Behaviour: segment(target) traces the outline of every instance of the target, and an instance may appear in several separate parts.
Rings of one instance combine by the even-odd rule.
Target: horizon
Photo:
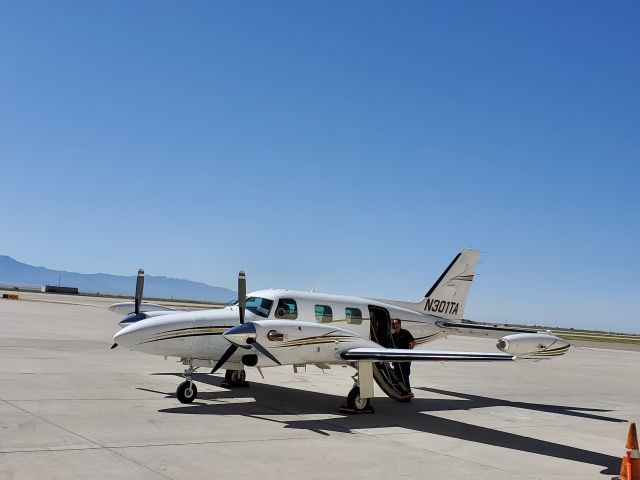
[[[640,97],[637,86],[640,75],[640,3],[552,2],[517,4],[497,0],[484,2],[436,2],[393,5],[381,2],[302,4],[285,2],[229,4],[153,2],[78,3],[69,1],[4,4],[0,18],[0,50],[3,61],[0,151],[3,169],[1,250],[29,264],[59,270],[134,275],[141,265],[152,275],[187,279],[233,290],[238,270],[246,270],[249,290],[281,286],[307,291],[317,284],[321,291],[400,300],[419,299],[460,249],[472,247],[483,251],[464,316],[480,322],[539,324],[640,333],[637,245],[640,241],[638,178],[640,174]]]
[[[632,334],[637,332],[607,330],[587,329],[576,327],[546,324],[541,323],[529,326],[535,327],[559,329],[592,331],[606,333]],[[17,262],[31,267],[48,269],[54,272],[61,272],[70,274],[89,275],[112,275],[114,274],[103,272],[77,272],[57,270],[52,270],[45,266],[41,266],[31,265],[16,259],[8,255],[4,255],[0,254],[0,258],[5,257]],[[20,283],[8,281],[4,281],[0,277],[0,290],[3,287],[15,286],[21,288],[31,288],[42,286],[38,284]],[[147,298],[166,300],[182,300],[188,302],[210,302],[210,300],[195,298],[176,298],[172,297],[149,297]],[[108,292],[98,293],[97,295],[103,297],[108,297],[112,295],[116,297],[133,297],[134,291],[132,290],[131,295],[120,293]],[[149,275],[145,271],[145,277],[152,277],[191,282],[194,281],[184,278]],[[215,288],[221,288],[229,290],[233,293],[238,294],[235,290],[224,287],[213,285],[205,284],[204,285]],[[91,292],[80,290],[79,295],[94,294]],[[120,277],[125,277],[135,280],[136,275],[129,275],[123,276],[117,275]],[[468,321],[477,322],[477,320],[470,319],[465,315],[463,320]],[[334,292],[324,292],[320,291],[318,293],[325,294],[339,294]],[[511,322],[512,325],[522,325],[515,322]],[[63,285],[63,286],[74,287],[77,285]],[[215,301],[225,303],[220,299]],[[143,301],[147,297],[143,295]],[[251,294],[252,290],[246,293]],[[493,323],[491,322],[480,322],[483,323]],[[132,281],[132,286],[136,286]],[[338,295],[344,295],[343,292]],[[362,297],[365,298],[373,298],[371,297]],[[399,300],[397,299],[388,299],[391,300]]]

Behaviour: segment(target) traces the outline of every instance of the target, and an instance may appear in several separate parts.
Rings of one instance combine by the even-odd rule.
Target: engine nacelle
[[[274,359],[283,364],[325,364],[343,363],[337,352],[345,349],[363,347],[375,347],[380,346],[352,332],[332,325],[290,320],[257,320],[234,326],[227,331],[223,335],[229,342],[241,348],[246,349],[248,354],[242,357],[243,364],[253,366],[274,366]],[[262,355],[256,355],[255,351],[262,352]],[[271,359],[265,352],[272,355]]]
[[[500,350],[511,355],[522,358],[541,358],[557,356],[565,354],[571,345],[567,341],[549,334],[535,333],[521,333],[506,336],[499,339],[496,346]]]

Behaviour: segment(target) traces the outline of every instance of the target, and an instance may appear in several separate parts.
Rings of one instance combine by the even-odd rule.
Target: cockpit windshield
[[[245,307],[246,309],[259,316],[266,318],[269,316],[270,311],[273,304],[273,300],[268,299],[259,297],[250,297],[246,299]]]

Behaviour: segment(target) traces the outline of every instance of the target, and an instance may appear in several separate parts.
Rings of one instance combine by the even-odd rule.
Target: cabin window
[[[332,311],[331,307],[326,305],[315,305],[315,313],[316,321],[322,323],[329,323],[333,321]]]
[[[287,319],[292,320],[297,318],[298,314],[296,300],[289,298],[281,298],[278,303],[275,314],[275,317],[279,319]]]
[[[245,308],[255,314],[262,317],[267,318],[269,315],[273,302],[272,300],[264,298],[256,297],[249,297],[245,303]]]
[[[358,325],[362,323],[362,315],[361,310],[357,308],[347,307],[345,308],[346,322],[349,324],[354,324]]]

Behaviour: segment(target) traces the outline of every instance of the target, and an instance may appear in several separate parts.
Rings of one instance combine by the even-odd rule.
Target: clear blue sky
[[[250,290],[272,286],[307,289],[317,283],[321,291],[401,299],[419,299],[460,248],[473,247],[484,251],[465,314],[468,318],[640,332],[640,206],[638,188],[640,169],[640,3],[634,1],[462,2],[161,2],[1,2],[0,11],[0,252],[28,263],[73,271],[133,274],[140,265],[150,274],[175,276],[233,288],[238,269],[247,269]]]

